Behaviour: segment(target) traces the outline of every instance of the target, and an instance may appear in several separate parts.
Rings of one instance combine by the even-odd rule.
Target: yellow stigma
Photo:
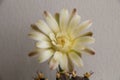
[[[62,48],[64,46],[66,41],[65,42],[65,37],[63,36],[57,38],[57,43],[58,45],[62,45]]]
[[[59,35],[55,37],[55,40],[52,40],[52,42],[54,49],[62,52],[67,52],[71,50],[69,49],[71,49],[73,45],[72,46],[73,41],[69,38],[71,37],[68,37],[68,36],[64,34],[64,36],[62,33],[58,33]]]

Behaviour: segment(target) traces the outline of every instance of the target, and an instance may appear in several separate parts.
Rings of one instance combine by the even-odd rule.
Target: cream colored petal
[[[33,31],[32,31],[28,34],[29,36],[29,37],[35,40],[40,41],[45,41],[43,40],[48,41],[49,41],[49,38],[43,34],[39,32]]]
[[[56,39],[55,34],[54,33],[50,33],[49,36],[50,39],[55,41]]]
[[[67,59],[67,55],[57,51],[55,53],[53,57],[53,59],[52,59],[54,63],[52,63],[53,65],[50,66],[53,66],[51,68],[53,67],[55,69],[57,64],[57,65],[58,68],[58,64],[61,66],[62,69],[68,71],[68,59]],[[55,63],[55,64],[54,64]]]
[[[37,55],[41,52],[41,49],[38,49],[38,48],[34,50],[27,55],[31,57]]]
[[[52,47],[51,43],[47,41],[38,41],[40,42],[36,42],[36,47],[41,48],[48,48]]]
[[[79,15],[75,14],[71,20],[68,27],[67,32],[68,30],[68,34],[73,35],[75,31],[76,27],[78,27],[80,20],[81,17]]]
[[[80,34],[80,37],[89,36],[93,36],[93,33],[91,32],[87,32],[83,34]]]
[[[53,58],[57,60],[58,62],[59,60],[60,58],[61,60],[62,54],[63,53],[56,51]]]
[[[53,70],[57,68],[59,64],[58,61],[53,58],[50,60],[49,67],[52,71]]]
[[[75,14],[76,14],[77,10],[75,7],[70,14],[69,23]]]
[[[54,51],[50,49],[46,50],[48,49],[45,50],[40,53],[40,55],[38,59],[40,63],[41,63],[47,60],[53,55]]]
[[[50,69],[56,69],[60,63],[60,58],[61,60],[62,54],[60,52],[56,51],[54,54],[54,55],[50,61],[49,65],[50,63]]]
[[[88,28],[92,25],[92,21],[90,20],[86,20],[88,21],[85,21],[78,26],[74,31],[74,34],[77,35],[82,31]]]
[[[81,51],[78,51],[73,49],[73,50],[70,51],[75,53],[80,57],[82,57],[82,55]]]
[[[33,24],[31,24],[31,28],[36,31],[39,32],[41,32],[39,28],[38,29],[37,25]]]
[[[46,21],[48,25],[54,32],[58,32],[59,30],[58,24],[55,19],[50,13],[45,11],[45,13],[44,11]]]
[[[68,71],[71,72],[74,70],[74,65],[69,56],[67,56],[68,58]]]
[[[60,13],[60,21],[59,19],[60,23],[60,27],[63,31],[65,28],[66,27],[67,27],[69,19],[69,15],[68,10],[64,9],[62,9]]]
[[[76,13],[72,18],[69,24],[69,26],[68,26],[70,30],[72,30],[76,27],[77,27],[80,21],[81,17]]]
[[[45,22],[41,20],[39,20],[36,24],[37,27],[44,33],[48,35],[49,33],[53,33],[52,32],[51,30]]]
[[[85,36],[87,37],[79,37],[75,39],[77,42],[81,44],[82,43],[94,43],[95,41],[96,40],[92,37]]]
[[[83,51],[91,55],[95,55],[95,51],[93,49],[86,47]]]
[[[72,62],[76,65],[80,67],[83,66],[83,62],[79,55],[76,53],[72,51],[72,52],[69,53],[69,56]]]
[[[82,23],[80,25],[78,29],[80,30],[78,31],[81,31],[88,28],[92,25],[92,21],[90,20],[86,20],[88,21],[85,21]]]
[[[38,53],[34,51],[31,52],[27,55],[31,57],[37,55]]]
[[[76,43],[75,44],[72,48],[71,50],[74,50],[80,53],[81,56],[82,51],[86,48],[85,45],[86,44]]]
[[[62,69],[68,71],[68,59],[66,54],[64,53],[60,53],[62,54],[59,60],[60,65]]]
[[[55,18],[59,26],[59,19],[60,15],[61,14],[57,13],[55,14]]]

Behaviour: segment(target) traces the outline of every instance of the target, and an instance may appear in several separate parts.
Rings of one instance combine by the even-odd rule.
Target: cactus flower
[[[80,22],[81,18],[78,14],[76,10],[75,8],[74,10],[69,13],[67,9],[63,9],[59,12],[61,13],[56,13],[53,17],[50,12],[44,11],[45,22],[44,20],[39,20],[34,24],[31,25],[32,29],[30,33],[29,32],[29,37],[35,40],[36,40],[35,46],[36,46],[35,50],[33,50],[30,54],[29,52],[29,56],[34,56],[32,55],[39,54],[38,59],[40,63],[44,62],[48,60],[49,65],[50,69],[56,69],[59,65],[63,70],[67,71],[70,71],[74,69],[74,64],[80,67],[83,66],[82,55],[82,53],[88,53],[92,55],[94,55],[95,54],[92,48],[87,47],[87,45],[94,42],[95,41],[93,37],[92,38],[93,33],[91,32],[83,32],[84,30],[88,28],[92,25],[92,21],[91,20],[87,20],[83,22]]]

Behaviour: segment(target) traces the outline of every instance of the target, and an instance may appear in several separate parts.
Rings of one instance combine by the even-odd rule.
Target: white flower
[[[89,53],[93,55],[94,53],[94,51],[86,46],[86,43],[92,43],[94,42],[94,38],[92,38],[92,32],[90,32],[82,33],[82,31],[90,27],[92,23],[92,21],[90,20],[88,20],[82,23],[80,23],[81,17],[77,14],[76,9],[72,9],[74,10],[70,13],[66,9],[62,9],[60,13],[56,13],[54,17],[48,12],[45,11],[44,13],[45,17],[45,21],[41,20],[40,20],[34,24],[31,25],[32,29],[32,30],[29,35],[31,38],[37,41],[36,43],[36,47],[37,47],[34,51],[29,54],[29,56],[32,56],[39,53],[39,61],[40,63],[45,61],[48,60],[49,62],[50,69],[56,69],[60,64],[60,66],[63,70],[70,71],[68,70],[73,70],[73,64],[74,64],[81,67],[83,64],[81,57],[81,53],[85,52]]]

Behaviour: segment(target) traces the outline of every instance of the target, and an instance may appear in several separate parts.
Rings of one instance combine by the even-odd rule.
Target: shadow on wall
[[[0,0],[0,6],[2,4],[3,0]],[[0,80],[1,80],[1,79],[0,78]]]
[[[0,75],[0,80],[2,80],[2,77]]]

